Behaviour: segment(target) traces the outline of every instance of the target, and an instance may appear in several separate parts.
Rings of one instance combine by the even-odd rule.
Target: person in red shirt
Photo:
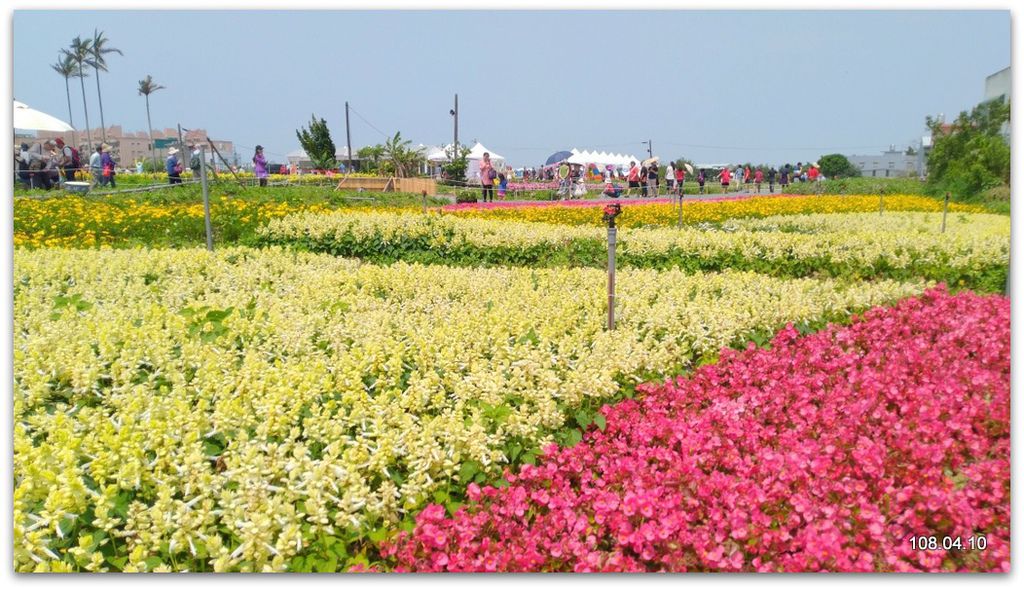
[[[628,186],[627,194],[631,196],[634,194],[633,189],[638,189],[640,186],[640,169],[636,162],[630,162],[630,168],[627,176]]]
[[[762,183],[764,179],[764,174],[761,169],[757,169],[754,175],[754,181],[756,188],[756,192],[760,193]]]
[[[681,197],[684,193],[684,184],[686,172],[684,167],[681,166],[675,169],[675,174],[676,184]]]
[[[743,179],[744,185],[749,184],[751,180],[751,171],[749,167],[750,166],[748,166],[744,168],[744,175]]]
[[[819,176],[819,169],[815,166],[811,166],[807,173],[808,180],[815,185],[815,193],[820,193],[820,184],[818,184]]]
[[[721,185],[723,189],[723,192],[727,192],[730,184],[731,174],[727,166],[722,170],[718,176],[721,180]]]

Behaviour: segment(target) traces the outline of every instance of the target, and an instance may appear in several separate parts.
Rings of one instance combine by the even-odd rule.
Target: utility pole
[[[651,140],[650,139],[645,142],[641,142],[647,144],[648,148],[649,157],[653,157],[652,144]]]
[[[450,113],[454,118],[454,146],[453,159],[458,158],[459,154],[458,152],[459,148],[458,135],[458,96],[456,92],[454,96],[454,109]]]
[[[183,160],[190,152],[186,150],[184,142],[183,143],[182,129],[179,122],[177,126],[178,135],[179,143],[179,149],[182,154]]]
[[[352,151],[350,131],[349,120],[349,104],[347,100],[345,103],[345,117],[346,127],[347,149],[347,165],[346,172],[351,175],[352,171]]]

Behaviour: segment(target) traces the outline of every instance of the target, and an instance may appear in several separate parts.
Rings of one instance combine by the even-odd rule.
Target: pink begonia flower
[[[964,571],[1010,571],[1010,411],[1009,299],[962,292],[953,296],[941,287],[888,308],[876,308],[857,317],[852,324],[801,337],[791,325],[777,333],[770,349],[722,350],[718,364],[701,367],[690,376],[641,385],[636,398],[603,408],[607,428],[589,430],[580,444],[564,449],[549,447],[538,464],[507,474],[508,488],[468,486],[469,502],[450,518],[439,505],[422,510],[414,531],[384,544],[381,552],[403,571]],[[986,551],[919,551],[910,545],[911,536],[985,535]]]

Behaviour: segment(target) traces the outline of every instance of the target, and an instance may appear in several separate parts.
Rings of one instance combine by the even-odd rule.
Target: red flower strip
[[[606,431],[590,430],[582,443],[566,450],[551,446],[539,467],[524,466],[505,488],[468,486],[470,501],[451,518],[436,504],[420,513],[415,530],[383,548],[403,571],[942,571],[1009,571],[1010,528],[1010,304],[1006,298],[962,293],[952,297],[942,287],[893,307],[871,310],[848,327],[834,327],[803,338],[790,326],[776,335],[770,350],[723,351],[720,363],[700,369],[692,377],[642,386],[642,398],[605,407]],[[916,550],[910,540],[913,535],[938,538],[939,550]],[[943,540],[960,538],[963,549],[942,550]],[[984,551],[968,547],[971,536],[988,541]]]

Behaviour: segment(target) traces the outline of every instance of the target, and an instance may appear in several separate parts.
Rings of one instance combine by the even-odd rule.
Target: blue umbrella
[[[570,151],[560,151],[553,154],[546,159],[545,165],[550,165],[555,164],[567,159],[573,155]]]

